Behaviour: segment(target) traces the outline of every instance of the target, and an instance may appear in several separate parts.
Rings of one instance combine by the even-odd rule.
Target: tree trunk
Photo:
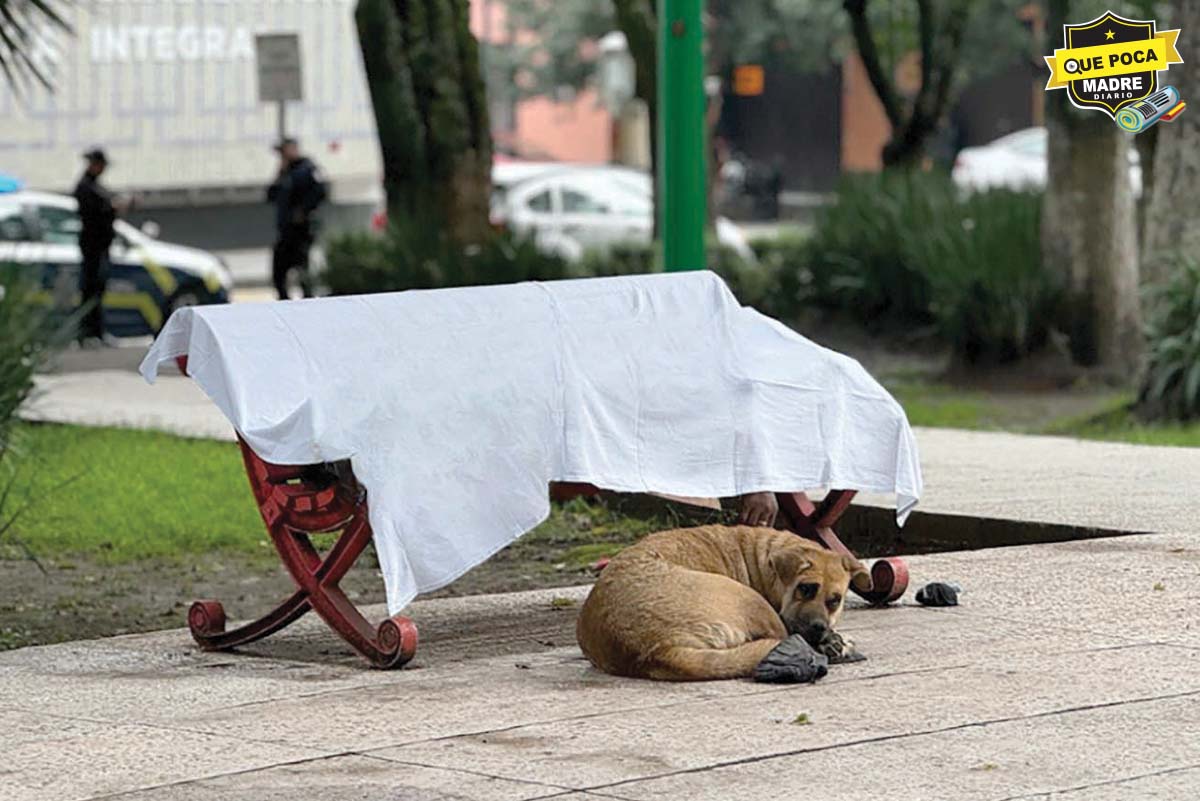
[[[439,232],[462,244],[483,241],[490,233],[488,213],[492,151],[484,86],[479,67],[478,44],[469,29],[467,0],[358,0],[356,15],[359,38],[379,135],[389,218],[395,224],[417,226],[417,230]]]
[[[882,160],[885,167],[917,167],[924,160],[926,140],[937,131],[950,98],[967,24],[972,7],[963,0],[943,4],[940,9],[941,20],[936,20],[932,0],[917,0],[921,74],[921,83],[917,96],[908,108],[902,100],[880,57],[875,35],[869,21],[867,0],[844,0],[843,7],[849,18],[856,49],[892,129],[890,138],[883,148]]]
[[[1130,377],[1137,369],[1141,346],[1135,212],[1128,165],[1130,137],[1101,112],[1077,110],[1069,104],[1066,90],[1050,91],[1046,99],[1046,121],[1049,135],[1047,184],[1042,225],[1043,260],[1049,269],[1061,270],[1067,289],[1066,323],[1072,354],[1080,364],[1106,367],[1114,373]],[[1067,13],[1067,0],[1051,0],[1047,30],[1060,32]]]
[[[1200,108],[1189,108],[1172,122],[1159,122],[1147,133],[1139,134],[1138,138],[1157,132],[1152,164],[1143,163],[1143,178],[1150,167],[1152,181],[1143,190],[1144,223],[1142,252],[1145,284],[1156,284],[1167,280],[1171,256],[1177,253],[1187,254],[1200,259],[1200,227],[1197,223],[1197,211],[1200,207]],[[1186,63],[1175,65],[1166,73],[1160,73],[1160,81],[1177,88],[1183,100],[1193,105],[1200,101],[1200,66],[1194,58]],[[1200,36],[1200,0],[1175,0],[1171,3],[1170,28],[1181,28],[1184,36]]]
[[[1141,173],[1141,195],[1137,203],[1137,224],[1138,240],[1143,246],[1140,261],[1140,276],[1144,283],[1147,277],[1147,254],[1144,248],[1146,241],[1146,222],[1148,206],[1153,195],[1155,158],[1160,127],[1156,125],[1134,137],[1133,144],[1138,155]]]
[[[655,182],[653,228],[655,239],[658,235],[659,215],[657,181],[658,150],[657,103],[657,33],[656,0],[613,0],[617,25],[626,37],[628,47],[635,64],[635,94],[646,104],[648,115],[651,173],[652,178]]]

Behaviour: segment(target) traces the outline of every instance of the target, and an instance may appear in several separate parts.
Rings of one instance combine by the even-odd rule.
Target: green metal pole
[[[705,269],[704,231],[706,222],[705,106],[702,14],[703,0],[658,0],[658,126],[658,156],[659,228],[663,246],[663,266],[668,271]]]

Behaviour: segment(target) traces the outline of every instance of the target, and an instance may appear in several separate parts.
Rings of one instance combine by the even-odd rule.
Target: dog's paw
[[[830,630],[818,645],[816,650],[827,657],[830,664],[843,664],[864,661],[867,657],[857,650],[851,641],[835,631]]]
[[[798,634],[793,634],[782,641],[756,666],[753,677],[756,681],[775,683],[805,683],[814,682],[828,673],[828,658],[815,650]]]

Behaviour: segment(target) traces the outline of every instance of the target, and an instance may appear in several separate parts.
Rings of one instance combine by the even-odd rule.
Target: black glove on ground
[[[945,583],[933,582],[922,587],[916,594],[916,601],[920,604],[933,607],[958,606],[958,593],[955,587]]]
[[[827,674],[829,660],[825,655],[817,652],[797,633],[786,638],[761,661],[756,668],[753,676],[756,681],[775,683],[807,683],[814,682]]]

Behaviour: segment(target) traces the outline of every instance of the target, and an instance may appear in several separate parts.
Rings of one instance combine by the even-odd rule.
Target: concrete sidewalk
[[[676,799],[724,801],[788,797],[823,799],[1071,799],[1192,799],[1200,785],[1200,636],[1200,542],[1193,534],[1175,533],[913,558],[915,580],[955,579],[967,588],[961,608],[934,611],[913,606],[849,610],[844,625],[870,660],[837,668],[815,686],[779,688],[742,681],[672,684],[617,679],[592,671],[573,644],[574,609],[554,609],[552,597],[582,598],[585,589],[419,602],[410,610],[422,628],[422,647],[410,669],[390,673],[365,670],[312,620],[238,655],[201,655],[183,630],[0,653],[0,781],[5,799],[327,799]]]

